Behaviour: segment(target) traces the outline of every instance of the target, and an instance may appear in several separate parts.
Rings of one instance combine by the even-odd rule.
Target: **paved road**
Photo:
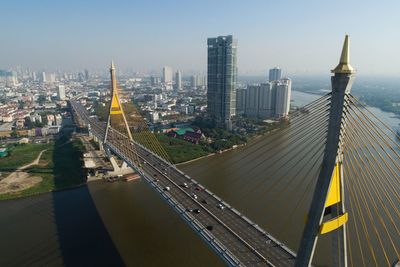
[[[130,142],[125,136],[110,128],[107,147],[140,172],[144,178],[154,187],[195,231],[230,265],[253,266],[294,266],[295,254],[274,238],[211,192],[172,165],[139,144]],[[83,106],[71,100],[72,106],[82,119],[90,125],[90,131],[103,141],[105,125],[94,118],[90,117]]]

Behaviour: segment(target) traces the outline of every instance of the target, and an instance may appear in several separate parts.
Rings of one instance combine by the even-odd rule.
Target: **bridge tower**
[[[107,122],[105,135],[104,139],[104,143],[106,143],[109,133],[110,127],[113,127],[125,134],[129,139],[129,141],[134,141],[126,119],[124,111],[119,98],[115,70],[114,62],[112,60],[110,69],[111,81],[111,91],[112,95],[111,102],[109,109],[108,118]]]
[[[139,160],[137,154],[135,147],[131,145],[134,140],[130,129],[119,97],[114,64],[112,60],[110,69],[111,81],[111,99],[105,133],[104,138],[104,144],[107,148],[107,144],[117,144],[121,145],[126,148],[132,148],[125,151],[127,154],[131,155],[135,162],[140,166]],[[127,169],[131,170],[127,165],[125,161],[121,167],[116,167],[117,165],[115,159],[111,159],[112,163],[113,163],[114,171],[122,174],[128,173]],[[110,152],[107,149],[106,152]]]
[[[300,267],[312,265],[311,264],[319,234],[332,233],[332,248],[335,252],[333,256],[333,262],[334,266],[347,266],[346,222],[348,221],[348,214],[345,209],[344,203],[343,176],[342,161],[343,163],[343,137],[345,129],[345,120],[344,115],[346,111],[347,101],[352,85],[355,71],[349,63],[349,38],[346,34],[339,64],[336,68],[332,70],[333,75],[331,78],[332,89],[330,111],[327,138],[322,165],[316,185],[300,244],[295,266]]]

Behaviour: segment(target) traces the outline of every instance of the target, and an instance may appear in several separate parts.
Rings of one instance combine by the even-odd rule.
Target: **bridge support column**
[[[121,168],[118,164],[114,156],[111,156],[110,159],[110,161],[113,167],[113,171],[108,173],[113,176],[115,176],[129,174],[134,172],[132,168],[129,167],[125,161],[122,163]]]
[[[101,141],[98,142],[99,146],[99,148],[101,151],[105,151],[104,150],[103,142]]]

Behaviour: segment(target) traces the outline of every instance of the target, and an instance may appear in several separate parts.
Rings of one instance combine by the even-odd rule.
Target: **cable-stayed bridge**
[[[268,178],[258,180],[244,186],[248,195],[261,194],[281,195],[289,188],[296,188],[296,201],[287,212],[287,216],[282,222],[282,228],[300,227],[304,230],[296,253],[173,165],[167,153],[147,127],[146,123],[134,107],[121,103],[115,76],[115,66],[110,67],[112,95],[107,123],[92,117],[75,98],[70,101],[76,119],[88,127],[89,131],[110,156],[117,155],[145,179],[181,216],[227,264],[234,266],[307,266],[311,264],[318,238],[322,235],[332,237],[332,266],[393,266],[399,258],[400,231],[399,193],[400,161],[400,146],[393,137],[397,134],[350,94],[354,71],[349,63],[348,41],[346,37],[339,65],[333,70],[332,83],[332,92],[291,114],[287,126],[270,133],[262,140],[249,144],[273,152],[266,156],[261,153],[243,153],[239,160],[263,166],[268,172]],[[304,212],[305,221],[292,221],[300,205],[310,206],[308,213]],[[275,215],[265,213],[266,217]]]

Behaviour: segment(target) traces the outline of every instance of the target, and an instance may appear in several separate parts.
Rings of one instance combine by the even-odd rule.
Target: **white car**
[[[170,191],[170,187],[168,186],[167,186],[163,189],[166,191]]]
[[[192,197],[197,200],[197,198],[198,198],[196,194],[192,194]]]
[[[225,206],[220,203],[217,205],[218,208],[222,210],[225,209]]]

